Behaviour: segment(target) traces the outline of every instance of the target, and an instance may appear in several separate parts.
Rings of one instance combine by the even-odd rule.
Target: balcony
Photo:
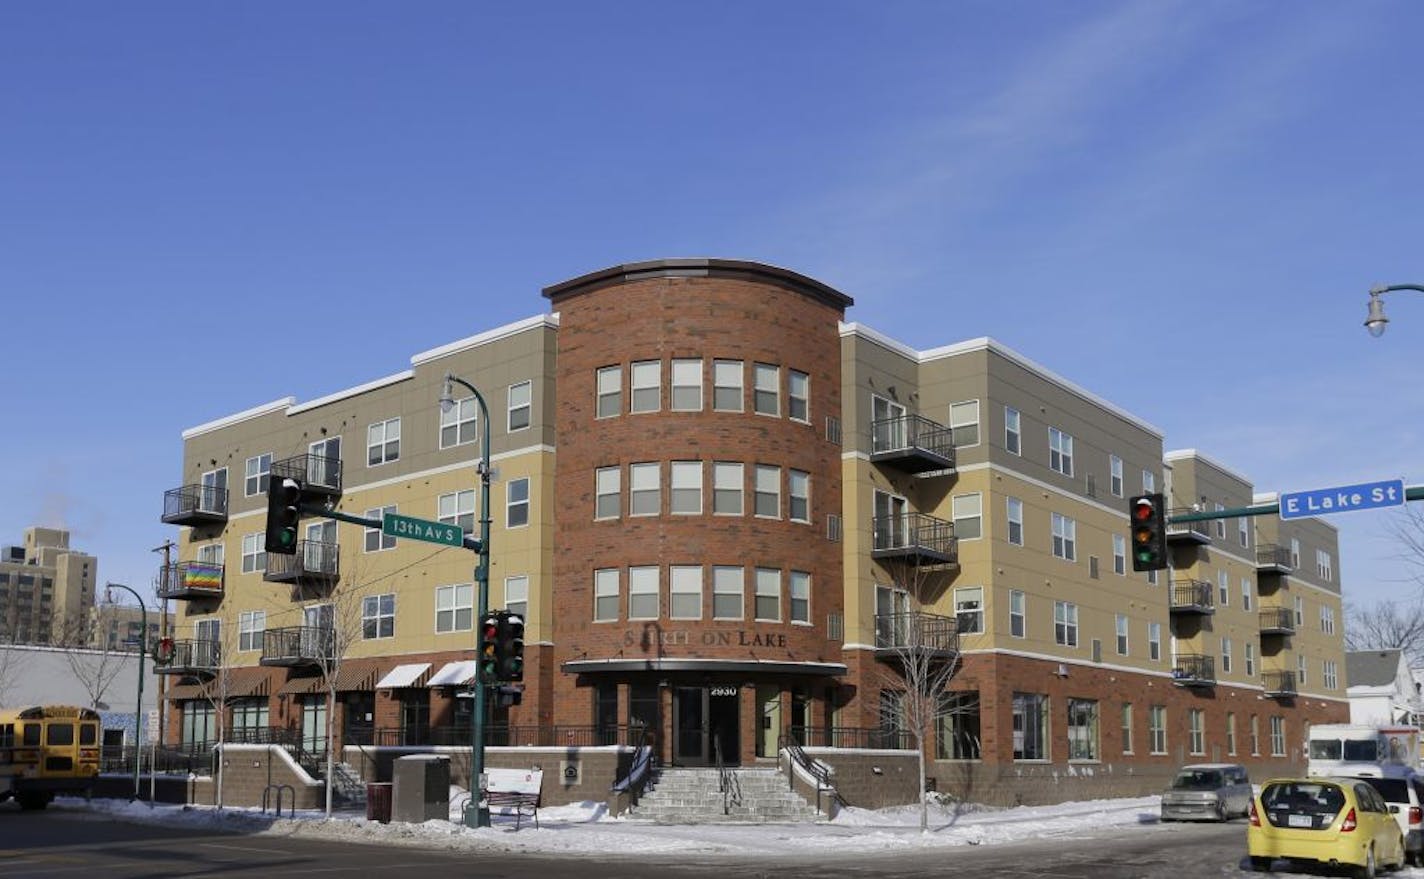
[[[885,614],[877,614],[875,618],[877,656],[912,656],[928,654],[933,657],[950,658],[958,652],[958,629],[956,618],[920,612],[901,612]]]
[[[1174,580],[1170,581],[1170,612],[1174,614],[1192,614],[1209,615],[1215,613],[1213,585],[1205,581],[1197,580]]]
[[[1176,516],[1199,512],[1191,508],[1180,508],[1168,510],[1168,523],[1166,527],[1166,537],[1169,542],[1175,542],[1205,544],[1211,544],[1210,529],[1211,520],[1179,523],[1171,523],[1171,519]]]
[[[190,484],[166,491],[164,495],[164,509],[161,521],[166,524],[193,526],[226,523],[228,516],[228,489],[198,484]]]
[[[953,523],[923,514],[910,513],[890,516],[876,516],[873,521],[873,559],[900,560],[912,565],[957,565],[957,543],[953,529]]]
[[[1256,567],[1260,572],[1289,574],[1295,570],[1292,561],[1292,554],[1289,547],[1271,544],[1257,546],[1256,555]]]
[[[223,594],[224,576],[224,565],[205,562],[188,561],[162,566],[155,585],[155,593],[160,600],[174,599],[179,600],[221,598]]]
[[[219,641],[209,640],[175,640],[173,660],[165,665],[155,665],[154,673],[182,676],[211,676],[216,674],[221,666],[221,649]]]
[[[262,653],[259,662],[261,666],[290,666],[322,665],[330,656],[334,643],[334,633],[329,627],[297,626],[264,630],[263,635]]]
[[[1259,611],[1260,631],[1262,635],[1287,636],[1295,634],[1295,624],[1294,611],[1289,608],[1264,608]]]
[[[339,579],[339,544],[303,540],[298,542],[295,553],[291,555],[268,552],[266,556],[267,567],[263,579],[268,582],[309,583],[330,583]]]
[[[342,492],[342,462],[340,458],[311,454],[300,454],[273,463],[271,469],[271,479],[290,478],[302,483],[306,495],[340,496]]]
[[[882,463],[911,474],[954,469],[955,455],[951,429],[920,415],[906,415],[898,417],[873,421],[871,425],[871,463]]]
[[[1179,655],[1172,670],[1173,681],[1177,686],[1188,687],[1215,687],[1216,681],[1214,670],[1214,658],[1206,655]]]
[[[1265,695],[1270,698],[1294,698],[1297,694],[1296,677],[1293,671],[1264,671],[1263,676]]]

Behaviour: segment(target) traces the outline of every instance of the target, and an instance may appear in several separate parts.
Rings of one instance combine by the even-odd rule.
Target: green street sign
[[[412,539],[458,547],[463,546],[464,532],[460,526],[389,513],[385,513],[382,522],[382,534],[389,536]]]

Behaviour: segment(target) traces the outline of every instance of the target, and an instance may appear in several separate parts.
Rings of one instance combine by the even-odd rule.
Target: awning
[[[473,660],[467,660],[447,663],[428,680],[427,687],[452,686],[463,686],[472,682],[476,673],[477,663]]]
[[[385,675],[376,685],[376,689],[402,688],[419,686],[418,682],[430,668],[431,664],[427,662],[398,665]]]
[[[375,689],[375,682],[381,670],[382,663],[376,659],[348,659],[342,660],[336,676],[336,688],[337,692],[360,691],[370,691]]]
[[[295,695],[315,693],[320,691],[323,677],[319,675],[310,675],[301,677],[294,677],[285,682],[277,691],[277,695]]]
[[[197,683],[189,683],[187,684],[178,684],[167,687],[164,695],[167,700],[172,702],[205,698],[203,686]]]
[[[273,671],[264,667],[244,667],[229,669],[225,688],[221,676],[207,685],[212,693],[225,695],[228,699],[268,695]]]

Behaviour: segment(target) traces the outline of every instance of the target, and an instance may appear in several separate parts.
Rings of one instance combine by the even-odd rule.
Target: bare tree
[[[10,692],[23,674],[28,655],[23,648],[10,642],[7,637],[0,636],[0,705],[8,704]]]
[[[1352,651],[1392,649],[1403,650],[1410,667],[1416,667],[1424,663],[1424,598],[1417,597],[1408,601],[1385,601],[1363,606],[1346,604],[1344,632],[1346,649]]]
[[[224,780],[222,744],[227,738],[227,704],[232,682],[232,669],[227,663],[227,657],[237,656],[236,625],[219,624],[217,639],[192,640],[191,645],[191,656],[184,658],[198,668],[209,668],[213,670],[212,676],[201,682],[199,692],[212,708],[215,726],[215,804],[218,809],[224,808]]]
[[[105,623],[114,617],[113,606],[105,604],[93,609],[93,613],[79,612],[67,616],[55,622],[54,644],[63,648],[62,653],[73,676],[84,688],[89,698],[89,707],[96,709],[104,707],[104,697],[129,663],[137,659],[133,652],[112,650]],[[141,715],[142,706],[135,706],[135,716]]]
[[[325,736],[326,743],[325,780],[325,811],[327,818],[332,815],[335,765],[336,710],[338,695],[338,676],[347,653],[352,645],[364,636],[364,593],[366,585],[362,581],[360,564],[350,560],[339,584],[332,589],[328,596],[330,611],[329,629],[318,641],[327,701]],[[370,614],[376,621],[372,625],[379,625],[379,614]],[[381,633],[370,633],[374,638]]]
[[[1397,516],[1393,517],[1389,527],[1391,532],[1400,545],[1400,550],[1396,556],[1410,568],[1412,580],[1420,590],[1424,590],[1424,506],[1407,503]]]

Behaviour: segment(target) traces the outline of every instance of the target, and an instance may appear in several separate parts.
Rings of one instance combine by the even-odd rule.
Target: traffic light
[[[292,555],[296,554],[300,507],[304,488],[298,480],[287,477],[273,478],[269,481],[267,520],[265,539],[265,552]]]
[[[495,688],[495,695],[497,704],[502,707],[517,706],[521,704],[523,691],[522,687],[517,687],[509,685],[501,685]]]
[[[499,678],[500,656],[501,617],[498,612],[489,612],[482,618],[481,627],[477,686],[494,684]]]
[[[1161,570],[1168,567],[1166,540],[1166,519],[1163,494],[1157,493],[1131,497],[1129,502],[1133,571]]]
[[[502,616],[502,627],[500,641],[499,679],[503,681],[519,681],[523,680],[524,652],[524,622],[521,615],[505,612]]]

